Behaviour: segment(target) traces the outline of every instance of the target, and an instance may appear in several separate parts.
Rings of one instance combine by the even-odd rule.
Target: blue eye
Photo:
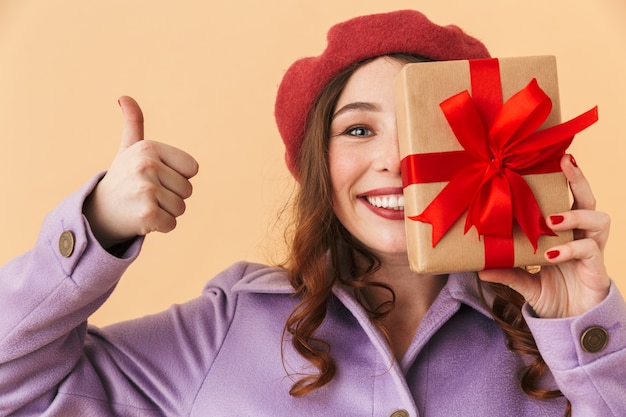
[[[355,126],[357,127],[348,128],[350,129],[346,130],[346,134],[353,136],[363,137],[371,135],[372,132],[367,128],[362,126]]]

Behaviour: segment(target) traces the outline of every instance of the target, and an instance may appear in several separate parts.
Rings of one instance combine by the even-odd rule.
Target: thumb
[[[118,102],[121,108],[123,116],[122,136],[120,146],[120,150],[126,149],[137,142],[143,140],[144,136],[143,117],[142,110],[134,99],[128,96],[123,96],[119,98]]]

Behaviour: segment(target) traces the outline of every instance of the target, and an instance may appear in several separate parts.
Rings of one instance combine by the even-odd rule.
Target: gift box
[[[395,84],[398,131],[405,204],[407,245],[411,268],[417,273],[443,273],[546,264],[544,253],[549,248],[572,240],[572,232],[554,233],[545,222],[545,216],[570,210],[571,196],[566,178],[560,169],[560,160],[576,134],[598,120],[596,107],[565,123],[561,123],[556,61],[554,56],[539,56],[457,61],[426,62],[405,65]]]

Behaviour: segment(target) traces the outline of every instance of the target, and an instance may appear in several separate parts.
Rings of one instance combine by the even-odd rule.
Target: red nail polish
[[[552,251],[548,251],[546,254],[549,260],[550,259],[554,259],[560,255],[560,251],[558,250],[550,250]]]
[[[573,155],[570,155],[571,162],[574,167],[578,167],[578,165]]]
[[[552,215],[551,217],[550,215],[550,220],[553,225],[556,225],[562,223],[564,220],[564,216],[560,215]]]

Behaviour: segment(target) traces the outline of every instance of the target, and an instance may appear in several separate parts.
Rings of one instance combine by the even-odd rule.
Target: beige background
[[[494,56],[556,54],[559,66],[563,118],[570,118],[598,103],[602,121],[578,136],[571,150],[594,187],[600,208],[613,216],[612,238],[605,254],[610,273],[626,292],[626,265],[622,262],[626,229],[624,173],[626,97],[626,2],[622,0],[527,0],[523,2],[439,0],[423,1],[379,0],[258,1],[74,0],[0,0],[0,231],[0,264],[32,247],[44,214],[98,171],[106,169],[117,148],[121,121],[116,99],[121,94],[133,95],[144,108],[147,138],[165,141],[191,152],[202,165],[188,211],[172,234],[150,236],[139,259],[130,269],[111,298],[92,320],[100,325],[153,312],[198,295],[204,283],[216,273],[239,259],[269,262],[280,259],[281,245],[275,217],[292,190],[292,181],[282,162],[283,149],[273,121],[273,99],[284,69],[296,58],[321,52],[328,26],[356,15],[402,8],[417,8],[440,24],[455,23],[486,42]]]

